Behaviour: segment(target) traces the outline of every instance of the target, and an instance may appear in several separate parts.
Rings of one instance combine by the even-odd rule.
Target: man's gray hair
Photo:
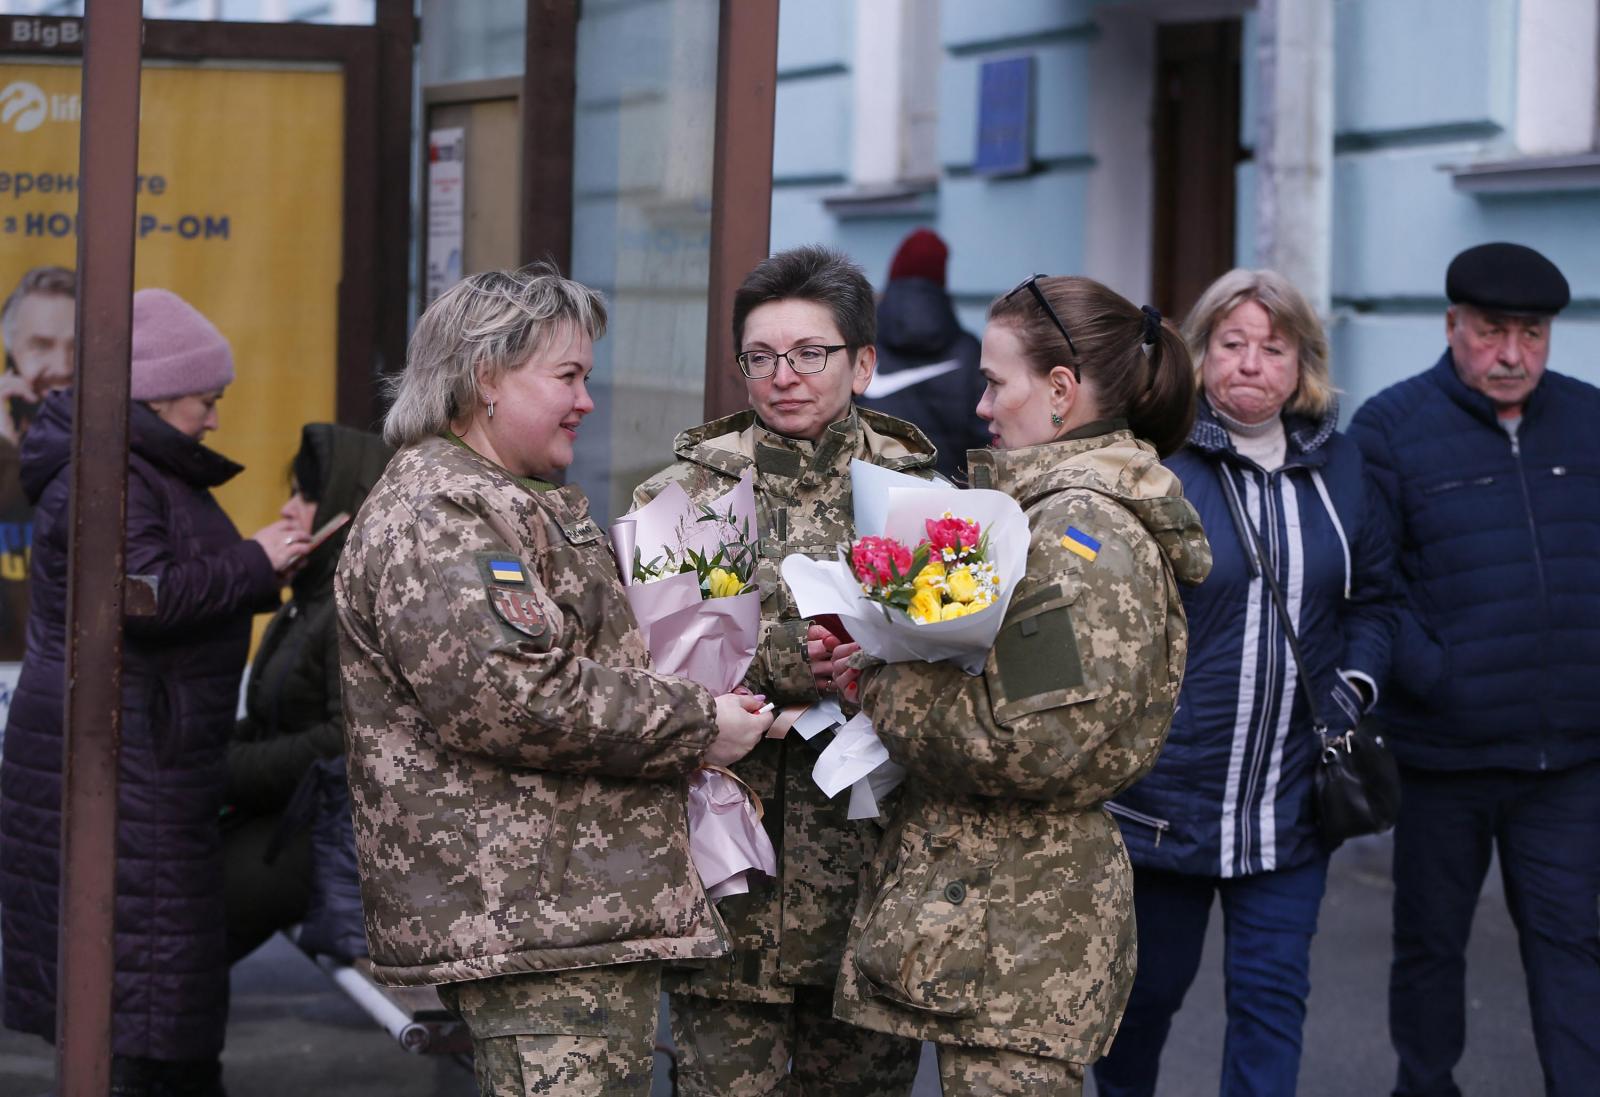
[[[503,372],[519,368],[559,339],[581,330],[594,342],[604,336],[608,318],[603,297],[595,290],[562,276],[553,263],[540,261],[514,271],[492,271],[470,276],[444,292],[422,313],[410,340],[406,369],[388,383],[392,401],[384,419],[383,436],[390,445],[399,448],[442,433],[451,422],[481,402],[480,380],[493,380]]]
[[[8,354],[15,345],[16,313],[23,299],[31,295],[61,296],[76,300],[76,276],[74,270],[56,266],[42,266],[30,269],[26,272],[0,308],[0,336],[3,340]]]

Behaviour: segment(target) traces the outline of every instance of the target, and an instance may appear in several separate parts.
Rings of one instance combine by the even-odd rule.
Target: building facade
[[[1456,251],[1489,240],[1516,240],[1549,254],[1572,282],[1574,302],[1556,326],[1550,367],[1600,382],[1600,144],[1596,108],[1597,9],[1593,0],[1268,0],[1252,3],[1055,0],[812,0],[782,7],[773,206],[773,248],[820,240],[853,253],[880,285],[897,242],[918,224],[936,228],[951,245],[950,286],[968,328],[979,332],[987,302],[1032,272],[1083,273],[1178,316],[1208,281],[1232,265],[1278,264],[1328,309],[1335,375],[1347,413],[1373,391],[1430,365],[1443,349],[1444,269]],[[990,171],[978,149],[1020,117],[1005,101],[984,103],[985,76],[1022,57],[1030,70],[1025,109],[1025,167]],[[1275,170],[1273,195],[1263,195],[1263,173]]]

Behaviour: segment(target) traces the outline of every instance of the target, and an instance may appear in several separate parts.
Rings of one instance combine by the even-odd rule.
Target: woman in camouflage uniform
[[[969,455],[974,486],[1005,490],[1024,507],[1033,533],[1026,567],[982,675],[970,676],[950,663],[878,666],[839,676],[843,689],[857,694],[892,757],[910,770],[907,787],[854,915],[836,1002],[837,1015],[864,1027],[937,1041],[944,1094],[1079,1094],[1085,1067],[1109,1047],[1133,978],[1135,954],[1131,867],[1105,802],[1151,768],[1170,723],[1184,668],[1188,632],[1176,582],[1198,582],[1209,572],[1210,549],[1177,480],[1157,458],[1182,443],[1194,411],[1189,355],[1173,327],[1084,278],[1033,278],[993,304],[983,343],[982,369],[988,385],[977,412],[989,425],[995,448]]]
[[[418,323],[384,436],[399,449],[354,521],[336,580],[351,790],[373,974],[386,985],[441,984],[440,997],[463,1016],[472,1032],[482,1093],[643,1094],[649,1090],[661,960],[722,955],[728,939],[689,861],[682,777],[703,762],[728,765],[748,752],[770,723],[757,698],[713,697],[699,685],[654,673],[607,547],[580,491],[548,482],[570,463],[577,426],[592,407],[585,385],[606,317],[600,296],[543,265],[471,277],[440,296]]]
[[[761,555],[755,576],[762,598],[761,642],[745,683],[782,706],[807,706],[833,690],[831,663],[854,648],[819,624],[801,617],[777,571],[789,552],[831,557],[854,534],[849,467],[854,458],[915,475],[932,476],[936,454],[924,434],[907,422],[852,406],[871,378],[875,362],[876,309],[870,284],[854,262],[824,247],[799,247],[770,256],[748,273],[734,297],[732,341],[752,408],[684,432],[676,439],[677,462],[636,489],[635,503],[644,503],[674,481],[701,503],[728,491],[747,471],[754,476]],[[883,834],[876,821],[850,821],[845,796],[829,802],[810,774],[826,734],[807,741],[793,734],[762,743],[736,770],[768,806],[764,818],[779,857],[778,877],[718,902],[737,949],[725,962],[667,973],[683,1097],[741,1097],[796,1091],[811,1097],[891,1097],[908,1092],[917,1067],[917,1043],[843,1024],[832,1018],[832,994],[860,874]]]

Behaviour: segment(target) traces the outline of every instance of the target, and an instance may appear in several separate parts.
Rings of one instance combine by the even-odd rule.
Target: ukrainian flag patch
[[[1095,560],[1101,548],[1101,542],[1075,527],[1068,527],[1060,542],[1061,546],[1088,561]]]
[[[527,581],[522,565],[518,560],[503,558],[491,558],[488,562],[488,567],[491,578],[496,582],[512,584],[523,584]]]

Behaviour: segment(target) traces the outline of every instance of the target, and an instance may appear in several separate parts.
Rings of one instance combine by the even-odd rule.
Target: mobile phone
[[[313,533],[305,549],[305,554],[309,555],[347,524],[352,516],[347,512],[340,512],[331,518]]]

